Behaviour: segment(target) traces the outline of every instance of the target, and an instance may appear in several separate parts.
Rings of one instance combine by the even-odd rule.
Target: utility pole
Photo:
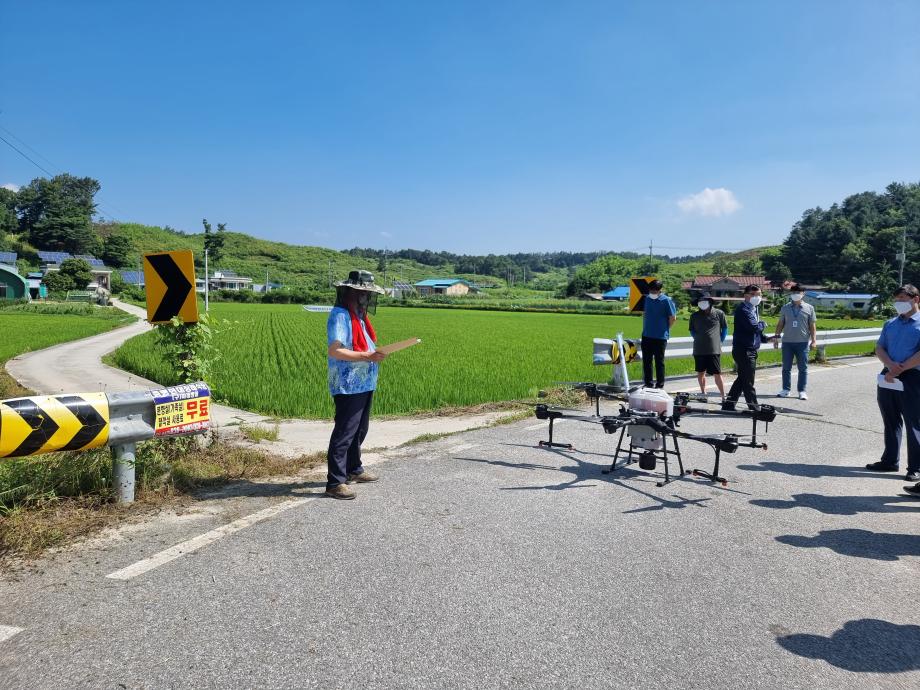
[[[652,272],[653,256],[653,242],[654,241],[650,240],[649,249],[649,263],[648,265],[650,274]]]
[[[332,287],[334,282],[333,277],[333,260],[329,258],[329,286]]]
[[[267,266],[266,268],[266,276],[264,289],[264,293],[268,294],[269,290],[269,270]]]
[[[902,231],[902,236],[901,251],[896,256],[900,263],[898,286],[904,285],[903,277],[906,255],[906,226]]]
[[[206,247],[204,252],[205,256],[205,311],[208,312],[209,310],[209,282],[208,259],[208,250]]]

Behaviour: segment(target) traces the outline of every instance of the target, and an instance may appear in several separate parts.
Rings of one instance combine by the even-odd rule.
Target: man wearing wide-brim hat
[[[694,302],[699,309],[691,314],[689,324],[690,333],[693,338],[693,353],[698,381],[702,394],[706,396],[706,374],[712,375],[723,400],[725,396],[724,384],[721,371],[721,347],[727,336],[728,331],[727,322],[724,312],[714,306],[718,303],[709,292],[703,292]]]
[[[350,271],[348,279],[336,283],[337,298],[327,322],[328,358],[328,381],[335,407],[335,424],[330,440],[327,456],[328,469],[326,495],[339,499],[353,499],[357,495],[347,484],[375,481],[379,478],[364,469],[361,462],[361,446],[367,434],[373,395],[377,385],[378,365],[387,355],[376,351],[376,333],[368,318],[368,313],[375,313],[377,296],[384,293],[383,289],[375,285],[373,276],[369,271]]]

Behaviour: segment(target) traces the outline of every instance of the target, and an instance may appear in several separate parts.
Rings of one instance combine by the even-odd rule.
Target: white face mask
[[[892,304],[899,315],[903,315],[909,312],[913,307],[913,301],[896,301]]]
[[[792,293],[790,297],[793,302],[798,302],[802,300],[803,298],[803,294],[801,293]]]
[[[752,296],[749,301],[751,305],[755,307],[759,305],[762,301],[762,297],[760,296]]]
[[[660,293],[649,293],[648,296],[651,299],[655,300],[659,299]]]
[[[700,309],[705,311],[706,310],[710,307],[710,303],[709,302],[704,300],[705,301],[700,301],[699,300],[698,305]]]

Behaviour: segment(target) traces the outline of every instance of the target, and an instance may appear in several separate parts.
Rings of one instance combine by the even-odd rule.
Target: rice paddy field
[[[17,355],[51,346],[60,343],[91,336],[134,321],[134,317],[112,308],[104,308],[83,304],[55,304],[46,303],[0,306],[0,364]]]
[[[372,319],[381,345],[418,336],[422,344],[396,353],[382,363],[375,405],[376,414],[403,415],[449,407],[462,407],[534,396],[538,390],[563,381],[586,380],[607,381],[612,368],[592,366],[592,340],[596,337],[613,338],[618,331],[637,339],[641,332],[641,318],[634,316],[500,312],[399,308],[381,308]],[[332,405],[326,382],[326,314],[305,312],[300,305],[255,305],[220,303],[211,306],[213,316],[231,323],[218,337],[220,357],[212,384],[217,398],[235,406],[280,417],[331,418]],[[153,334],[147,333],[127,341],[113,356],[116,365],[166,385],[175,383],[173,372],[154,348]],[[823,320],[818,323],[820,329],[851,328],[878,326],[881,322]],[[692,373],[693,364],[690,359],[667,360],[668,375]],[[828,355],[864,353],[873,350],[871,343],[828,348]],[[672,330],[672,337],[688,336],[687,315],[682,314]],[[761,352],[761,362],[779,361],[780,353],[767,346]],[[630,365],[630,378],[640,379],[640,363]]]

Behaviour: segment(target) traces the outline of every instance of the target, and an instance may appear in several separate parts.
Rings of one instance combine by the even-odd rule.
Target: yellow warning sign
[[[102,393],[81,394],[22,398],[0,401],[0,457],[19,457],[58,451],[84,450],[105,445],[109,435],[109,409],[107,397]]]
[[[198,308],[195,287],[195,274],[193,253],[189,250],[144,254],[144,272],[148,322],[155,324],[168,322],[175,316],[179,316],[184,323],[198,323]]]
[[[645,277],[634,277],[630,279],[629,308],[630,312],[644,312],[645,300],[649,290],[648,285],[657,278],[653,276]]]
[[[626,363],[630,363],[638,357],[638,346],[637,341],[631,340],[623,340]],[[617,341],[613,341],[611,349],[611,358],[613,364],[619,364],[621,356]]]

